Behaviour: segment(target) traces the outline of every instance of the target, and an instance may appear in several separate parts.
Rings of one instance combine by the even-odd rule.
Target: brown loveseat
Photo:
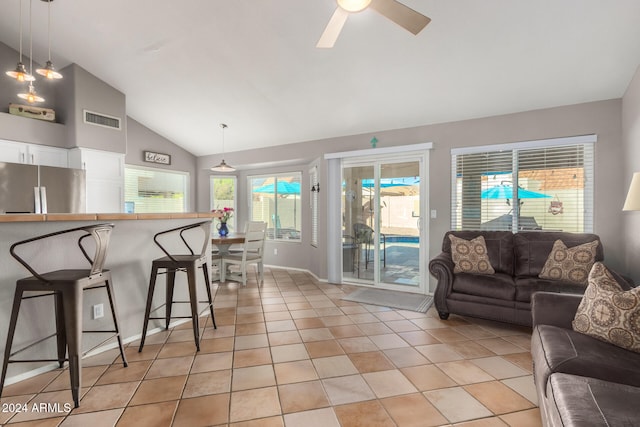
[[[528,326],[532,325],[531,308],[531,297],[536,292],[541,291],[582,294],[586,286],[569,282],[538,278],[556,240],[561,239],[569,248],[600,239],[597,235],[559,232],[526,231],[515,233],[508,231],[450,231],[445,234],[441,253],[429,262],[430,273],[438,280],[434,296],[434,302],[441,319],[447,319],[450,313],[500,321]],[[454,273],[454,264],[451,253],[450,234],[468,241],[482,235],[485,241],[489,260],[496,273],[490,274]],[[604,257],[602,243],[596,247],[595,261],[602,261]]]
[[[544,426],[640,426],[640,354],[574,331],[571,323],[583,296],[577,295],[539,292],[534,295],[532,304],[533,322],[532,346],[531,350],[534,368],[534,377],[538,401]],[[612,272],[623,289],[631,287],[623,280]]]

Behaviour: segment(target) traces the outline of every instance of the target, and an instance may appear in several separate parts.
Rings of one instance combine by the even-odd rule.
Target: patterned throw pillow
[[[556,240],[540,274],[539,277],[544,279],[568,281],[573,283],[587,285],[589,273],[594,263],[596,254],[596,249],[599,244],[598,240],[569,248],[560,240]]]
[[[454,263],[454,273],[494,274],[496,272],[491,265],[487,252],[486,243],[483,236],[479,236],[469,241],[449,234],[451,242],[451,252]]]
[[[576,331],[629,350],[640,353],[640,287],[624,291],[604,264],[596,262],[589,275],[589,283],[572,323],[573,329]]]

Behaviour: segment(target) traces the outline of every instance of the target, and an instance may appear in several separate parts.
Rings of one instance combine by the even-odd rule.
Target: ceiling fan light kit
[[[395,0],[336,0],[338,6],[327,25],[316,46],[318,48],[332,48],[348,18],[349,14],[361,12],[369,7],[393,22],[415,35],[417,35],[431,20],[431,19]]]
[[[359,12],[367,8],[370,4],[372,0],[337,0],[338,6],[347,11],[352,13]]]

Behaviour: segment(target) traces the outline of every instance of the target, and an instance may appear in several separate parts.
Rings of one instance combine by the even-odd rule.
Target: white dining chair
[[[220,280],[222,284],[228,279],[241,282],[245,287],[247,280],[247,268],[249,264],[257,264],[259,276],[259,283],[263,282],[264,271],[263,260],[264,244],[266,232],[266,222],[251,221],[247,223],[245,230],[245,241],[243,245],[243,251],[240,253],[230,253],[222,256],[222,264],[220,270]],[[238,265],[240,270],[238,273],[226,271],[229,265]]]

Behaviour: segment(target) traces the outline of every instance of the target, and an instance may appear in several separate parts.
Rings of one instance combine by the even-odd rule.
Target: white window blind
[[[184,172],[167,171],[160,169],[126,166],[125,171],[125,212],[136,213],[162,213],[183,212],[187,211],[189,174]]]
[[[309,180],[311,187],[311,196],[310,200],[311,214],[311,245],[317,248],[318,244],[318,208],[319,184],[318,169],[315,165],[309,172]]]
[[[578,137],[513,144],[502,150],[497,146],[460,151],[452,150],[452,228],[456,230],[526,230],[588,232],[593,232],[593,180],[595,135],[590,138]]]

